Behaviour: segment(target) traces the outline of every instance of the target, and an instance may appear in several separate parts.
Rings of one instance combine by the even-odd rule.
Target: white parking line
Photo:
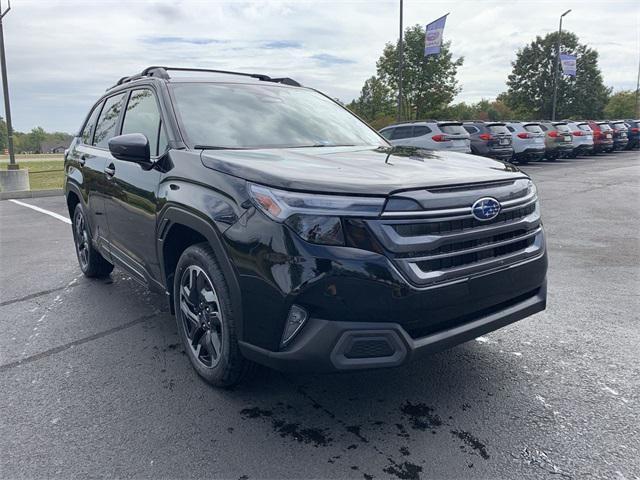
[[[9,199],[9,201],[22,206],[26,207],[53,217],[68,224],[71,224],[71,220],[59,214],[39,207],[32,205],[13,199]]]

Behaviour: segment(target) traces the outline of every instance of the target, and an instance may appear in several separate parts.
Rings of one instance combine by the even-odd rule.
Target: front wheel
[[[239,349],[236,328],[237,315],[231,300],[230,290],[213,252],[207,244],[197,244],[186,249],[179,259],[174,278],[174,301],[178,331],[188,356],[197,373],[209,383],[219,387],[228,387],[239,383],[253,368],[253,364],[243,357]]]
[[[77,257],[81,269],[84,275],[88,277],[105,277],[109,275],[114,267],[111,263],[106,260],[94,246],[91,239],[91,235],[84,210],[79,202],[75,208],[73,218],[73,235]]]

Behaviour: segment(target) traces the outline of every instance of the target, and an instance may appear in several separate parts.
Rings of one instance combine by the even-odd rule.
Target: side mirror
[[[127,161],[140,164],[144,166],[148,166],[152,164],[150,156],[150,152],[149,141],[145,135],[138,133],[131,133],[118,136],[111,138],[108,143],[110,152],[114,157],[120,160]]]

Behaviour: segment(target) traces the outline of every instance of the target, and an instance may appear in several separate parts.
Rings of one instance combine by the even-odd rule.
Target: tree
[[[8,148],[8,134],[6,122],[3,117],[0,117],[0,154],[4,153],[4,150]]]
[[[517,111],[529,112],[532,118],[543,118],[551,116],[552,108],[555,64],[558,33],[554,32],[542,37],[538,36],[534,41],[517,52],[516,59],[512,64],[512,71],[507,80],[508,89],[505,99],[509,107]],[[577,56],[577,77],[570,77],[559,74],[557,109],[557,118],[596,118],[601,117],[611,91],[604,83],[598,64],[598,52],[580,43],[577,36],[570,32],[563,32],[561,39],[561,51]]]
[[[375,75],[366,80],[361,90],[360,96],[347,106],[353,111],[364,119],[370,122],[379,117],[393,114],[394,107],[390,89],[384,84]]]
[[[463,57],[454,60],[450,48],[450,41],[443,44],[439,55],[435,56],[424,57],[425,31],[421,25],[416,25],[405,30],[404,39],[403,95],[402,117],[410,119],[426,118],[435,115],[449,105],[459,90],[456,78],[457,70],[463,63]],[[381,81],[396,95],[398,90],[398,43],[387,43],[382,54],[377,63],[377,74]]]
[[[639,114],[636,113],[636,92],[629,90],[622,90],[611,96],[604,110],[604,114],[606,118],[615,119],[620,119],[637,118]]]

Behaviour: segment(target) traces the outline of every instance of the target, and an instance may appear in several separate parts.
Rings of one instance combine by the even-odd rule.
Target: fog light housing
[[[282,347],[286,346],[295,336],[300,330],[308,318],[308,314],[306,310],[300,306],[294,304],[290,310],[286,322],[280,345]]]

